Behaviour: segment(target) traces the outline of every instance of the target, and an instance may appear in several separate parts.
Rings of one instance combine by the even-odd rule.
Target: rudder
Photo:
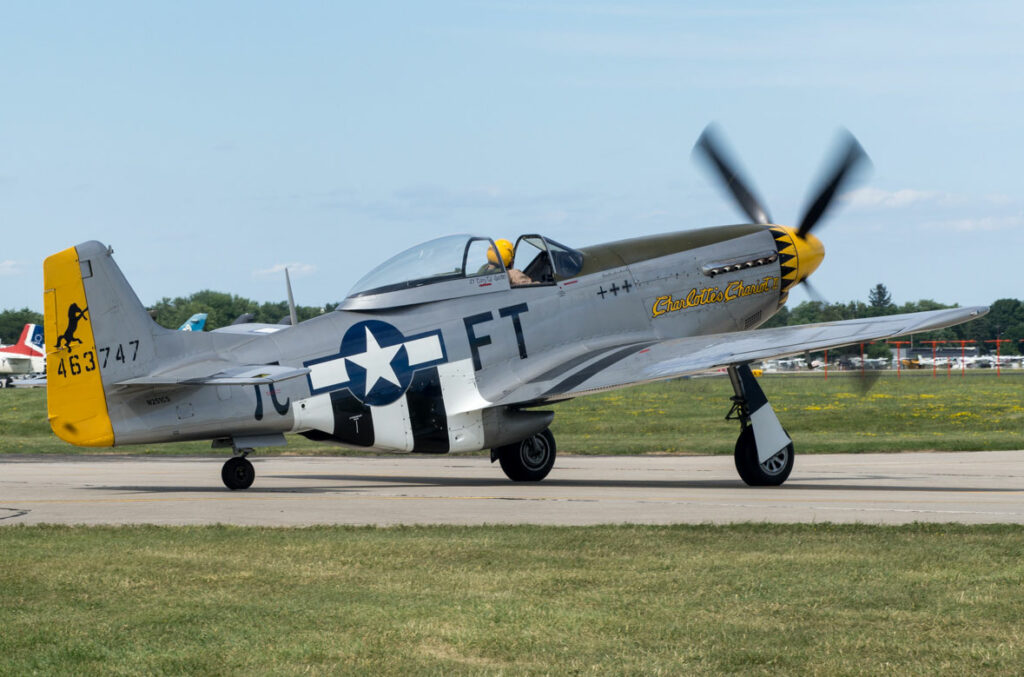
[[[99,369],[99,365],[82,277],[81,267],[76,248],[72,247],[47,258],[44,263],[44,336],[53,337],[47,343],[47,405],[49,422],[54,433],[63,440],[79,446],[112,446],[114,441]]]

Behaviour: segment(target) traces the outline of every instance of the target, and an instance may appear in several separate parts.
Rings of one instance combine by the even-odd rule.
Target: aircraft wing
[[[304,375],[311,371],[307,368],[299,368],[276,365],[244,365],[223,361],[205,361],[187,365],[158,374],[152,374],[116,382],[115,385],[129,387],[147,387],[161,385],[258,385],[275,383]]]
[[[813,324],[634,343],[600,351],[587,361],[572,360],[572,369],[548,369],[544,374],[513,389],[495,403],[505,405],[553,401],[636,384],[666,379],[752,361],[779,357],[945,328],[979,317],[988,312],[988,307],[969,307]],[[558,376],[542,380],[551,373]]]

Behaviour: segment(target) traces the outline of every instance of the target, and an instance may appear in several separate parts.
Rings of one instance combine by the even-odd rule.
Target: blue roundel
[[[310,380],[312,393],[316,393],[346,388],[359,400],[371,406],[383,406],[395,402],[406,392],[417,370],[445,362],[446,356],[440,330],[436,330],[413,336],[405,337],[394,325],[378,320],[368,320],[351,325],[346,331],[337,354],[306,362],[311,369]],[[334,377],[333,382],[323,382],[322,373],[345,374]],[[344,370],[337,369],[339,361],[343,362]]]

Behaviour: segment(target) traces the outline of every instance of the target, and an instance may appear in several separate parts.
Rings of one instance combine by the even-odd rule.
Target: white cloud
[[[253,275],[257,277],[283,276],[285,269],[287,269],[290,277],[298,277],[312,274],[316,272],[317,267],[312,264],[294,262],[290,263],[279,263],[265,269],[260,269],[253,271]]]
[[[990,232],[1014,229],[1019,229],[1024,226],[1024,218],[1019,216],[988,217],[953,219],[934,222],[924,226],[928,228],[934,228],[959,232]]]
[[[948,194],[937,191],[929,191],[910,189],[902,189],[890,191],[872,187],[864,187],[845,194],[842,199],[855,208],[902,208],[921,203],[941,203],[946,204],[955,201],[954,197]]]
[[[0,262],[0,277],[14,276],[19,275],[23,272],[23,267],[22,263],[14,260],[4,260]]]
[[[1012,204],[1013,200],[1010,196],[1003,194],[990,194],[985,196],[984,195],[984,200],[992,205],[1001,206]]]

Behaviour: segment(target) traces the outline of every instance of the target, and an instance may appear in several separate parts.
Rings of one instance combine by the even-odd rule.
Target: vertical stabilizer
[[[155,354],[154,335],[171,331],[155,324],[114,262],[110,250],[99,242],[90,241],[49,256],[44,263],[44,303],[46,347],[48,415],[52,429],[62,439],[78,446],[112,446],[115,442],[104,384],[139,375],[151,368]]]
[[[23,345],[32,352],[29,354],[40,355],[45,354],[44,335],[44,330],[42,326],[34,324],[28,324],[23,333]]]
[[[9,354],[31,356],[29,357],[41,356],[45,354],[45,349],[43,337],[43,327],[39,325],[29,323],[24,325],[22,332],[16,343],[9,346],[4,346],[4,352]]]
[[[21,347],[29,345],[32,330],[33,324],[25,324],[19,338],[14,345],[18,347]]]
[[[208,317],[208,313],[195,313],[178,328],[178,331],[195,332],[202,332]]]

